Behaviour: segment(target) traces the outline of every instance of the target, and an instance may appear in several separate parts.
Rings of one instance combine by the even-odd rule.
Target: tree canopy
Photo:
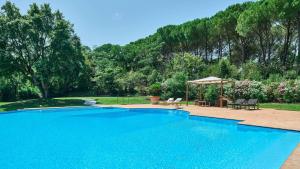
[[[87,91],[95,95],[147,95],[147,87],[157,82],[161,83],[166,95],[171,95],[175,92],[179,96],[185,92],[177,89],[185,87],[176,83],[212,75],[227,78],[258,80],[266,80],[279,76],[284,78],[287,72],[298,77],[300,72],[300,0],[259,0],[259,1],[234,4],[210,17],[200,18],[177,25],[169,25],[159,28],[154,34],[123,46],[111,44],[105,44],[92,49],[81,44],[79,37],[75,34],[72,24],[64,18],[61,12],[52,10],[49,4],[38,5],[32,4],[26,14],[21,14],[18,8],[12,3],[8,1],[2,6],[0,14],[0,83],[3,87],[0,91],[7,91],[4,86],[14,86],[14,95],[18,95],[18,91],[23,91],[25,85],[31,93],[38,91],[43,97],[65,95],[70,92]]]

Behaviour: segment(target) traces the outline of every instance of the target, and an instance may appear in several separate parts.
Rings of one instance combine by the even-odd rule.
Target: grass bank
[[[84,100],[89,99],[93,99],[97,101],[97,104],[111,105],[124,104],[149,104],[150,102],[148,98],[148,97],[143,96],[139,96],[137,97],[64,97],[60,98],[44,99],[38,99],[28,100],[13,102],[0,102],[0,112],[3,111],[9,111],[18,109],[29,108],[50,107],[54,107],[75,106],[83,106]],[[262,108],[269,108],[281,110],[300,111],[300,104],[294,104],[274,103],[261,103],[260,106]]]
[[[279,103],[261,103],[260,106],[262,108],[268,108],[280,110],[298,111],[300,111],[300,104],[295,104]]]
[[[148,104],[150,103],[147,97],[142,96],[140,97],[64,97],[60,98],[42,99],[36,99],[28,100],[13,102],[0,102],[0,112],[3,111],[10,111],[20,109],[29,108],[50,107],[55,107],[76,106],[83,106],[84,100],[89,99],[93,99],[97,101],[97,104],[113,105],[116,104]]]

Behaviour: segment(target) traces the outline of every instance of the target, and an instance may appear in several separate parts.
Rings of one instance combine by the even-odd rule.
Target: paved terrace
[[[268,109],[254,110],[248,111],[250,110],[236,110],[224,108],[208,107],[201,107],[193,105],[187,106],[180,106],[186,111],[190,112],[190,115],[211,117],[228,119],[241,120],[240,124],[258,126],[275,128],[291,130],[300,131],[300,112]],[[290,156],[281,169],[300,169],[300,143],[298,146]],[[174,106],[152,105],[116,105],[116,107],[133,108],[175,108]]]

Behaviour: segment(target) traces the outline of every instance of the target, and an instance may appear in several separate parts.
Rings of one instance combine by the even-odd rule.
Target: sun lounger
[[[182,98],[178,98],[172,103],[175,105],[176,109],[180,109],[182,107],[178,107],[181,105]]]
[[[173,103],[173,104],[180,105],[182,100],[182,98],[177,98]]]
[[[85,100],[84,104],[87,105],[91,106],[96,104],[96,101],[94,100]]]
[[[232,108],[237,109],[241,109],[242,106],[245,101],[245,99],[237,99],[236,101],[232,103],[228,103],[227,106],[227,107],[232,106]]]
[[[166,101],[160,102],[160,104],[164,105],[168,105],[173,104],[174,100],[174,98],[170,98]]]
[[[245,106],[245,108],[250,110],[252,106],[254,110],[257,109],[259,109],[258,100],[259,99],[249,99],[249,100],[244,102],[242,105],[243,106]]]
[[[174,98],[170,98],[165,102],[168,104],[172,104],[174,102]]]

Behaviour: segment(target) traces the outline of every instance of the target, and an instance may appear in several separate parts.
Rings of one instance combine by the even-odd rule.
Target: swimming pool
[[[69,108],[14,111],[0,114],[0,168],[7,169],[110,169],[238,169],[278,169],[284,162],[300,141],[300,133],[291,131],[238,125],[238,121],[189,116],[187,112],[178,110],[144,109],[103,108],[85,107],[81,108]]]

